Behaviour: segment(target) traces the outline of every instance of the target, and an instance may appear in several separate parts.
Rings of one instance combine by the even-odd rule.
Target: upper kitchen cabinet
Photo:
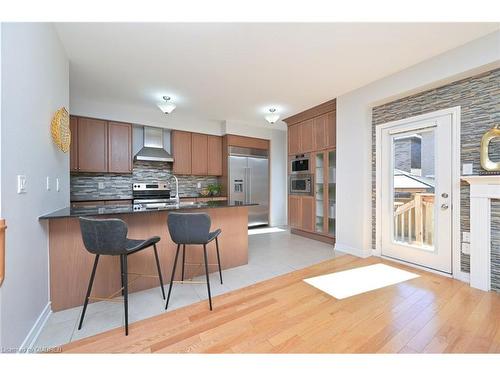
[[[300,124],[295,124],[297,125],[290,126],[288,129],[288,151],[289,155],[299,154],[301,149],[300,144]]]
[[[112,122],[108,122],[108,172],[115,173],[132,173],[132,128],[131,124]]]
[[[127,123],[109,122],[105,120],[94,119],[75,116],[70,116],[71,143],[70,152],[70,171],[75,172],[116,173],[132,173],[132,125]]]
[[[70,131],[71,135],[70,152],[70,171],[74,172],[78,171],[78,129],[77,127],[78,123],[78,118],[70,115]]]
[[[208,175],[215,176],[220,176],[223,174],[222,167],[222,137],[209,135],[208,138]]]
[[[77,133],[77,144],[78,166],[77,170],[80,172],[107,172],[108,166],[107,150],[108,146],[107,137],[107,121],[85,118],[78,118]]]
[[[336,101],[335,99],[285,119],[284,120],[288,126],[288,154],[292,155],[308,153],[328,149],[335,148],[336,144]]]
[[[208,136],[204,134],[192,133],[191,138],[192,145],[191,146],[191,150],[192,154],[191,159],[191,174],[195,175],[199,175],[203,176],[208,174]],[[174,160],[175,162],[175,155]]]
[[[174,173],[179,174],[205,176],[209,175],[216,176],[220,176],[223,174],[222,167],[222,137],[210,135],[173,130],[172,133],[172,147],[174,160],[173,169]]]
[[[174,161],[173,166],[173,173],[183,175],[190,175],[192,172],[192,133],[183,131],[174,130],[171,134],[172,142],[172,149]]]

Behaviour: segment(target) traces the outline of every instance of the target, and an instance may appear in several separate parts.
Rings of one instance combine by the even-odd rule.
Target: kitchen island
[[[58,311],[82,305],[85,295],[95,255],[89,253],[83,246],[78,217],[120,218],[128,224],[128,238],[145,239],[154,236],[160,236],[161,240],[157,245],[164,283],[170,279],[176,248],[170,237],[167,227],[167,217],[170,212],[203,212],[208,214],[212,221],[211,231],[219,227],[222,231],[219,240],[221,263],[223,269],[233,268],[248,263],[248,207],[254,204],[239,204],[229,201],[183,203],[153,210],[135,210],[133,205],[77,207],[68,207],[40,217],[39,220],[49,220],[49,246],[50,292],[52,311]],[[120,274],[119,257],[103,256],[99,263],[91,296],[108,297],[120,289]],[[129,273],[139,273],[151,275],[157,275],[153,249],[148,249],[129,256]],[[186,246],[186,264],[200,264],[193,266],[186,266],[185,279],[204,274],[202,246]],[[141,277],[130,285],[129,291],[132,292],[159,287],[159,280],[155,277]],[[207,247],[209,264],[217,264],[215,243],[211,242]],[[180,259],[174,280],[180,280]],[[216,271],[217,265],[209,265],[209,272]],[[162,293],[158,292],[159,299]]]

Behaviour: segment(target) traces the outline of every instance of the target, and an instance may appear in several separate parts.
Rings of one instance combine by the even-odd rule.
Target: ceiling
[[[427,59],[498,29],[498,24],[489,23],[365,23],[294,24],[280,23],[57,23],[56,27],[70,60],[70,85],[71,101],[76,98],[137,107],[160,111],[155,107],[163,95],[170,95],[178,106],[171,116],[183,116],[211,120],[243,121],[249,124],[262,125],[265,112],[269,107],[276,107],[282,118],[292,115]]]

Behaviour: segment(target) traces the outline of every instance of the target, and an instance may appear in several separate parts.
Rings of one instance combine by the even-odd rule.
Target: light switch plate
[[[470,243],[470,232],[462,232],[462,241],[465,242]]]
[[[465,175],[472,175],[473,173],[473,164],[471,163],[464,163],[462,169],[462,174]]]
[[[59,192],[60,190],[60,183],[59,178],[56,178],[56,191]]]
[[[17,193],[19,194],[26,193],[26,176],[24,175],[17,175]]]
[[[46,190],[49,191],[50,191],[51,188],[50,183],[50,178],[48,175],[46,178]]]
[[[464,254],[470,254],[470,244],[468,243],[462,243],[461,248],[461,252]]]

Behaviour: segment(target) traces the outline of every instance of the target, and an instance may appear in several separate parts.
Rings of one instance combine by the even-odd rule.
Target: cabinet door
[[[78,167],[80,172],[107,172],[107,121],[84,118],[78,118],[78,133],[77,137],[78,141]]]
[[[328,137],[327,135],[328,143],[328,148],[331,148],[336,147],[336,113],[335,111],[327,114],[327,129]]]
[[[305,196],[301,198],[301,229],[308,231],[314,231],[314,197],[309,196]]]
[[[70,116],[70,131],[71,135],[70,154],[70,171],[78,171],[78,139],[77,135],[78,130],[77,128],[78,122],[78,118],[73,116]]]
[[[300,124],[298,124],[288,127],[288,151],[289,155],[294,155],[299,153],[300,151]]]
[[[327,201],[326,208],[326,215],[328,219],[326,223],[326,233],[330,236],[334,237],[336,229],[336,150],[332,150],[327,152],[327,162],[328,168],[327,173],[328,179],[325,183],[326,189],[326,197]]]
[[[173,165],[173,173],[187,175],[191,174],[191,161],[192,157],[191,138],[191,133],[187,132],[174,130],[172,133],[172,148],[174,160]]]
[[[191,172],[193,175],[206,176],[208,173],[208,136],[204,134],[192,133],[192,167]]]
[[[218,176],[222,176],[222,137],[216,136],[208,136],[208,175]]]
[[[313,133],[313,121],[312,119],[303,122],[299,124],[300,126],[300,146],[299,153],[303,153],[310,152],[314,150]]]
[[[131,124],[109,122],[108,127],[108,171],[114,173],[132,173],[132,128]]]
[[[292,228],[300,228],[301,226],[301,197],[299,196],[290,195],[288,201],[289,205],[288,209],[289,225]]]
[[[315,201],[314,230],[319,233],[324,233],[325,231],[326,213],[325,215],[326,199],[326,194],[325,185],[327,169],[327,162],[325,159],[325,152],[317,152],[312,155],[314,170],[314,197]]]
[[[313,151],[322,150],[328,147],[328,143],[327,134],[328,114],[324,114],[313,119]]]

